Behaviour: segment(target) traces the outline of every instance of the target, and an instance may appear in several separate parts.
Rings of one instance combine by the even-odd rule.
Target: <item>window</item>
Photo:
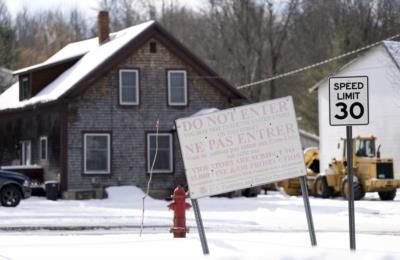
[[[46,136],[42,136],[41,138],[40,136],[40,152],[39,150],[40,154],[40,160],[47,160],[47,155],[48,157],[47,152],[47,138]]]
[[[148,133],[147,136],[147,171],[150,172],[155,156],[156,158],[154,163],[153,172],[164,173],[169,173],[173,172],[173,161],[172,138],[172,134],[166,133],[158,133],[158,135],[155,133]],[[155,154],[157,149],[157,155]]]
[[[374,140],[364,139],[358,139],[355,141],[356,151],[356,156],[363,157],[374,157],[376,153],[375,150],[375,144]]]
[[[31,95],[30,82],[30,77],[27,75],[23,76],[20,76],[20,83],[19,81],[20,87],[20,101],[27,99],[29,99]]]
[[[174,106],[183,106],[187,105],[187,82],[186,71],[182,70],[170,70],[172,71],[168,71],[168,99],[169,105]]]
[[[119,100],[121,105],[138,105],[139,103],[139,74],[138,70],[130,69],[121,69],[119,72]]]
[[[31,142],[30,140],[20,141],[21,148],[21,152],[20,157],[21,161],[21,165],[31,165]]]
[[[84,136],[84,174],[106,174],[110,173],[110,162],[111,158],[110,145],[110,134],[106,133],[85,133]]]
[[[149,44],[150,48],[150,53],[156,53],[157,51],[157,46],[156,42],[150,42],[150,46]]]

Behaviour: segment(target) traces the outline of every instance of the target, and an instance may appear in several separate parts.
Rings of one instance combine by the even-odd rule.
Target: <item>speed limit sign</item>
[[[354,76],[352,77],[333,77],[329,78],[329,99],[330,121],[330,125],[334,126],[347,125],[365,125],[369,124],[369,109],[368,86],[368,76]]]

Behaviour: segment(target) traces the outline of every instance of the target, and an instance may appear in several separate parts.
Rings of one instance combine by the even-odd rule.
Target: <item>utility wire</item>
[[[324,60],[307,66],[291,71],[281,74],[276,75],[269,78],[264,79],[246,84],[235,87],[238,89],[242,89],[253,86],[268,82],[295,74],[329,63],[333,61],[338,60],[343,58],[360,52],[363,51],[380,44],[381,42],[391,40],[400,37],[400,34],[397,34],[385,39],[368,45],[354,50],[340,55],[335,57]]]

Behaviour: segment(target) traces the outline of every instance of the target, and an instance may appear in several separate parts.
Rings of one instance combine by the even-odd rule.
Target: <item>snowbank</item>
[[[119,186],[117,187],[110,187],[106,188],[106,191],[108,195],[108,200],[111,201],[124,201],[141,200],[145,194],[142,190],[136,187],[132,186]],[[151,200],[151,198],[147,196],[146,200]]]
[[[54,259],[55,254],[60,259],[125,259],[140,258],[153,259],[157,258],[170,259],[179,252],[180,257],[194,259],[387,259],[396,259],[400,254],[400,224],[398,220],[400,213],[400,197],[391,202],[379,200],[377,194],[368,193],[366,199],[355,202],[357,242],[357,250],[355,254],[349,251],[348,217],[347,201],[340,199],[322,199],[310,198],[318,246],[313,248],[310,244],[302,197],[286,197],[276,191],[256,198],[210,198],[198,199],[210,248],[211,257],[203,258],[192,209],[187,212],[187,224],[191,229],[187,239],[173,239],[169,231],[173,221],[173,212],[167,209],[169,202],[147,198],[145,216],[143,237],[138,237],[141,220],[143,191],[135,187],[123,186],[107,188],[109,198],[103,200],[69,201],[64,200],[52,201],[36,197],[25,200],[16,208],[0,208],[0,228],[2,232],[0,239],[0,258],[11,259]],[[10,234],[4,231],[14,227],[15,231]],[[43,228],[36,232],[28,227]],[[21,232],[21,227],[31,231]]]

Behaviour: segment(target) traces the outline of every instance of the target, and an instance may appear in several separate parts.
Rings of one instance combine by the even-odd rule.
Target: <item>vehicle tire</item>
[[[393,200],[396,196],[396,192],[397,190],[395,189],[390,191],[384,192],[378,192],[379,196],[382,201],[389,201]]]
[[[8,186],[3,187],[0,193],[0,197],[1,205],[5,207],[16,207],[20,202],[22,198],[22,195],[20,191],[16,186],[12,185],[8,185]]]
[[[359,182],[354,180],[353,182],[354,200],[361,200],[365,195],[365,193],[361,186]],[[341,193],[343,198],[348,199],[348,190],[349,192],[348,185],[348,179],[346,178],[342,180]]]
[[[246,189],[245,189],[242,191],[242,195],[246,197],[257,197],[261,190],[259,187],[254,187]]]
[[[329,198],[332,194],[332,192],[328,184],[325,176],[319,175],[318,175],[314,181],[313,186],[313,193],[314,193],[316,197],[325,198]]]

